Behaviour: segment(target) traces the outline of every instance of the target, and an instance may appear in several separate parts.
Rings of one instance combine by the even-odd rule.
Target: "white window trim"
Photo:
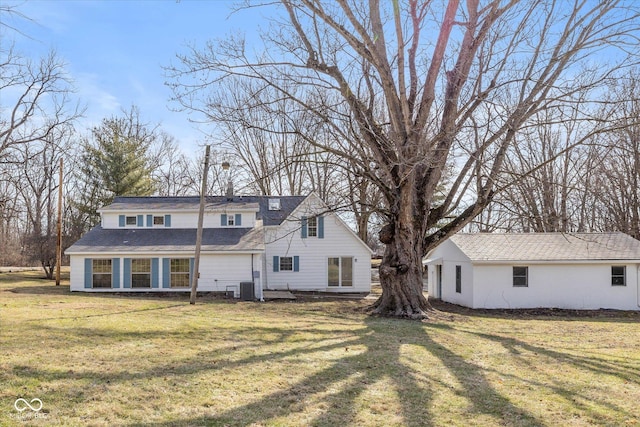
[[[355,270],[356,258],[352,255],[346,255],[344,256],[329,256],[326,258],[325,265],[327,267],[326,272],[326,277],[325,284],[328,289],[347,288],[354,288],[355,284]],[[339,258],[338,271],[338,276],[339,280],[337,286],[329,286],[329,278],[328,261],[333,258]],[[343,267],[343,262],[341,261],[345,258],[351,258],[351,285],[343,285],[342,271]]]

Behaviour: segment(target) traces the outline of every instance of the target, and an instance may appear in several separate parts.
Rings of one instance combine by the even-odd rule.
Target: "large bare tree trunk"
[[[419,231],[412,229],[401,229],[388,225],[383,231],[381,237],[387,246],[379,269],[381,286],[383,291],[382,295],[373,306],[375,314],[387,315],[420,319],[426,317],[430,306],[423,293],[422,266],[422,251],[420,242],[421,238]]]

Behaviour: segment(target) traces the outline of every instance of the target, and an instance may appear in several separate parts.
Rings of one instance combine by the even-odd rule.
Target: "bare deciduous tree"
[[[73,90],[71,83],[64,70],[64,64],[54,52],[35,62],[16,53],[12,46],[6,50],[0,50],[0,90],[3,94],[0,100],[0,164],[10,161],[10,151],[31,143],[48,139],[60,128],[64,128],[72,124],[82,113],[77,104],[73,105],[70,96]]]
[[[242,39],[232,38],[180,57],[181,64],[170,72],[176,97],[188,108],[206,112],[207,92],[232,75],[248,77],[310,111],[337,135],[344,135],[339,149],[322,141],[313,142],[320,148],[340,156],[381,192],[384,202],[380,212],[387,220],[379,235],[386,248],[380,271],[383,294],[376,303],[374,313],[422,318],[430,307],[422,292],[422,258],[427,252],[466,225],[485,208],[505,180],[505,161],[522,129],[528,127],[537,113],[561,105],[575,105],[598,95],[595,89],[616,70],[637,59],[640,16],[634,2],[619,0],[557,2],[550,0],[515,1],[497,0],[446,1],[443,9],[440,2],[411,0],[386,2],[283,0],[271,33],[263,35],[268,49],[256,56],[247,52]],[[452,165],[455,172],[441,199],[436,197],[446,169]],[[343,112],[347,111],[360,138],[349,140]],[[330,105],[322,101],[339,97],[342,102]],[[606,49],[606,61],[596,57]]]
[[[601,209],[603,228],[625,232],[640,240],[640,70],[636,69],[620,80],[610,89],[610,101],[615,107],[615,115],[612,120],[620,125],[618,130],[607,135],[608,147],[600,152],[601,161],[595,170],[598,176],[599,184],[594,190]]]

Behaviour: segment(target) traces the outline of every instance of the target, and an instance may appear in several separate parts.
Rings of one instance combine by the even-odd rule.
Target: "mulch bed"
[[[473,309],[441,301],[441,300],[430,299],[429,301],[434,309],[441,312],[471,316],[479,316],[511,317],[518,318],[544,317],[587,318],[622,318],[640,321],[640,311],[627,311],[607,309],[591,310],[584,310],[549,308],[511,309]]]

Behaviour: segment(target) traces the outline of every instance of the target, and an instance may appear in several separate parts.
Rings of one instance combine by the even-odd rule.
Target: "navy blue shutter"
[[[221,217],[221,226],[227,226],[227,216],[226,214],[222,214]]]
[[[125,288],[131,288],[131,259],[129,258],[124,258],[123,269],[123,277],[124,275],[123,286]]]
[[[139,227],[143,227],[144,225],[144,216],[142,215],[137,215],[137,226]]]
[[[242,215],[240,214],[235,214],[235,226],[241,226],[241,219]]]
[[[273,271],[275,272],[279,272],[279,256],[273,256]]]
[[[92,259],[88,258],[84,258],[84,269],[85,267],[84,276],[84,288],[91,288],[92,286]]]
[[[162,281],[163,285],[163,288],[170,288],[170,259],[168,258],[163,258],[163,266],[162,273],[163,277]]]
[[[153,215],[147,215],[147,227],[152,227],[153,225]]]
[[[159,258],[152,258],[151,261],[151,284],[152,288],[158,288],[159,286],[159,279],[158,275],[159,271]]]
[[[113,258],[112,261],[112,287],[115,288],[119,288],[120,286],[120,259],[118,258]]]
[[[295,272],[299,272],[299,256],[294,256],[293,259],[293,271]]]
[[[124,227],[125,225],[125,215],[119,215],[119,227]]]
[[[303,216],[301,222],[301,238],[307,238],[307,217],[305,216]]]
[[[317,219],[317,230],[318,238],[324,238],[324,217],[322,216],[318,216]]]
[[[165,227],[171,227],[171,215],[165,215]]]

